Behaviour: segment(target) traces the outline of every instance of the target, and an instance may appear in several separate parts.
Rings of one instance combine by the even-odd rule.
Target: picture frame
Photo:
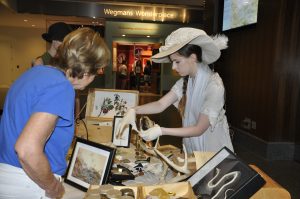
[[[139,91],[135,90],[127,90],[107,89],[103,89],[93,88],[89,90],[87,101],[86,116],[87,119],[109,120],[113,120],[114,116],[123,116],[129,109],[138,105],[139,95]]]
[[[187,181],[191,183],[194,192],[197,197],[206,198],[225,198],[229,199],[238,198],[250,198],[254,194],[265,184],[265,180],[261,176],[261,175],[240,159],[231,151],[226,147],[224,147],[219,151],[201,167],[190,177]]]
[[[119,147],[123,147],[128,148],[130,145],[131,132],[132,126],[130,125],[127,126],[122,132],[118,134],[116,131],[118,130],[118,126],[120,125],[120,121],[122,120],[123,116],[115,116],[113,121],[112,136],[112,142],[115,146]]]
[[[219,6],[221,15],[220,20],[220,29],[222,32],[227,31],[233,30],[239,28],[255,25],[258,21],[259,5],[259,0],[248,0],[246,4],[242,4],[237,0],[221,0]]]
[[[64,181],[68,184],[86,192],[90,185],[99,185],[106,184],[109,176],[116,150],[116,149],[100,144],[93,142],[80,138],[76,138],[71,158],[69,162]]]

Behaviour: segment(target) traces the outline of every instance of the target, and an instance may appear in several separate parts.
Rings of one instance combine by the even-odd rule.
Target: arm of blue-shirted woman
[[[48,160],[44,153],[44,147],[47,140],[50,137],[58,118],[58,116],[52,114],[39,112],[33,114],[28,121],[23,130],[16,143],[15,147],[18,157],[23,168],[27,175],[39,186],[45,190],[46,197],[55,198],[60,198],[64,193],[64,188],[61,182],[57,179],[51,171],[50,165]]]

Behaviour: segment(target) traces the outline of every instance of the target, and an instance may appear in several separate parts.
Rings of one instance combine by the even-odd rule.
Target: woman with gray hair
[[[181,77],[167,94],[157,101],[132,108],[126,114],[121,122],[119,130],[121,131],[126,125],[131,124],[135,130],[136,128],[135,122],[136,118],[136,114],[154,114],[162,112],[168,107],[173,104],[177,107],[182,117],[182,128],[165,128],[157,125],[145,131],[140,131],[140,136],[147,141],[153,140],[162,135],[178,136],[183,137],[183,142],[189,154],[195,151],[211,151],[216,152],[225,146],[232,150],[233,149],[229,133],[229,128],[223,107],[224,105],[224,95],[225,91],[222,80],[219,75],[211,70],[208,65],[214,62],[220,57],[221,49],[227,48],[228,37],[224,36],[220,36],[213,38],[210,37],[202,30],[194,28],[179,28],[167,37],[164,46],[160,47],[160,52],[152,57],[152,61],[159,63],[164,63],[171,62],[173,68]]]
[[[34,67],[27,71],[18,78],[10,88],[6,97],[3,114],[0,126],[0,198],[61,198],[64,193],[64,188],[60,180],[60,176],[64,174],[67,166],[66,161],[66,156],[74,135],[74,105],[75,93],[74,89],[83,89],[94,80],[97,70],[104,67],[108,64],[110,53],[105,43],[99,34],[88,28],[80,28],[67,35],[58,49],[56,56],[50,61],[51,65],[41,65]]]

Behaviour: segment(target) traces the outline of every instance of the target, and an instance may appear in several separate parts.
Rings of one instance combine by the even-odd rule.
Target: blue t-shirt
[[[74,106],[75,92],[73,86],[61,71],[55,68],[47,66],[35,66],[23,74],[16,80],[7,93],[0,125],[0,162],[22,168],[14,148],[16,142],[25,125],[32,114],[38,112],[47,112],[58,116],[58,120],[55,129],[45,145],[44,152],[48,159],[53,173],[63,175],[66,169],[66,155],[72,141],[74,133]]]

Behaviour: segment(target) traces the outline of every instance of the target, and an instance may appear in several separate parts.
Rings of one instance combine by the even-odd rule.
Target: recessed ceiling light
[[[24,19],[24,22],[28,22],[28,20],[26,19]]]
[[[30,26],[34,27],[37,26],[33,24]]]

